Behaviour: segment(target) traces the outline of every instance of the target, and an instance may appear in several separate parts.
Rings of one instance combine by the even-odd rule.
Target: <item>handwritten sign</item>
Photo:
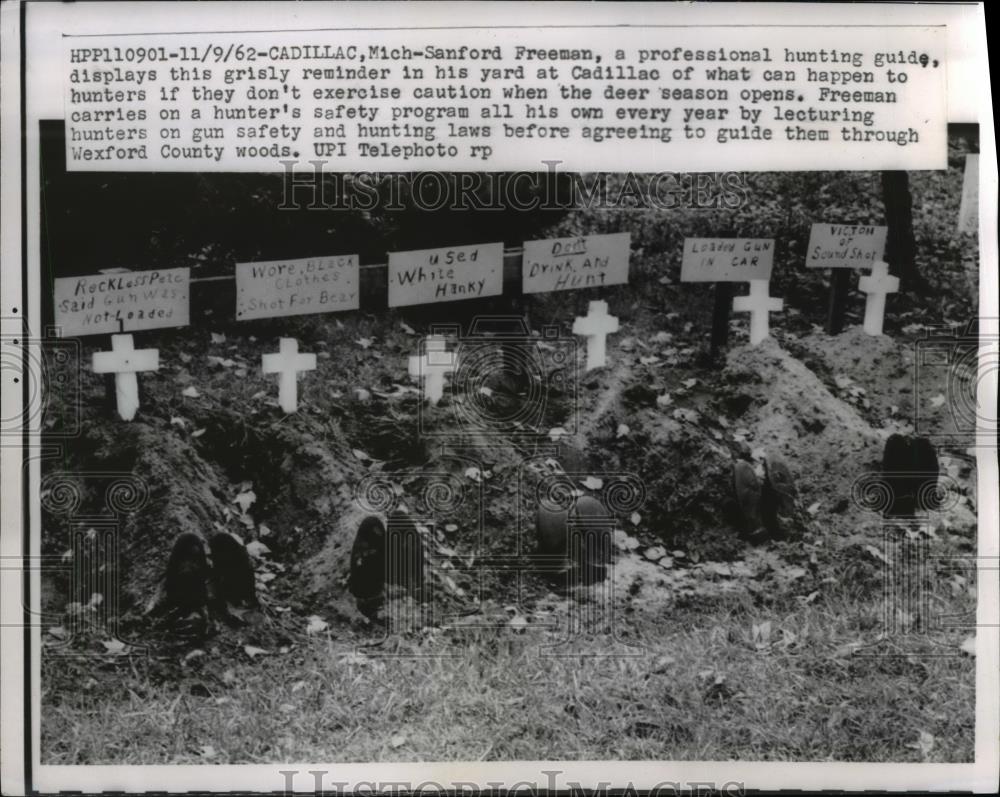
[[[963,185],[959,215],[958,233],[978,233],[978,206],[979,184],[979,154],[967,154],[966,158]]]
[[[359,308],[359,255],[346,255],[236,264],[237,305],[236,318],[241,320],[354,310]]]
[[[621,233],[530,241],[524,242],[522,285],[524,293],[537,293],[620,284],[627,284],[631,233]]]
[[[687,238],[684,243],[682,259],[681,282],[748,282],[752,280],[769,280],[772,269],[775,245],[772,239],[712,238]]]
[[[806,265],[811,268],[870,268],[873,263],[883,259],[888,227],[869,225],[842,225],[818,223],[812,225],[808,247]]]
[[[503,263],[503,243],[483,244],[389,253],[388,274],[388,306],[395,307],[469,299],[500,295],[502,291]]]
[[[170,269],[70,277],[56,279],[54,289],[55,321],[61,337],[113,333],[189,325],[189,303],[190,269],[185,267]]]

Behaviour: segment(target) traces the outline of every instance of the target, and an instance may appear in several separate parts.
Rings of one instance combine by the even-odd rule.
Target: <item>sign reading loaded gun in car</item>
[[[681,282],[748,282],[752,280],[769,280],[774,258],[774,239],[724,238],[686,238],[683,246]]]
[[[552,239],[525,242],[523,259],[522,288],[526,294],[623,284],[628,282],[630,243],[630,232]]]

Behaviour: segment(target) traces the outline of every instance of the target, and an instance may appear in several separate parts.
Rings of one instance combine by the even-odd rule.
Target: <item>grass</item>
[[[973,752],[974,676],[972,661],[952,646],[946,656],[861,656],[849,653],[851,643],[871,639],[880,622],[878,601],[860,600],[839,588],[811,603],[788,600],[766,612],[743,598],[712,601],[698,610],[677,609],[664,616],[626,617],[626,630],[644,646],[634,657],[600,657],[602,638],[577,639],[578,656],[539,656],[539,648],[557,638],[553,630],[500,628],[435,629],[391,637],[381,649],[357,647],[364,639],[306,636],[284,653],[251,658],[221,637],[179,667],[180,676],[163,679],[156,659],[117,657],[98,669],[88,664],[77,689],[58,688],[65,678],[79,678],[79,660],[49,656],[44,662],[43,743],[49,764],[243,763],[329,761],[626,759],[630,760],[969,761]],[[924,755],[916,744],[922,731],[934,736],[934,746]],[[760,629],[770,620],[769,639]]]

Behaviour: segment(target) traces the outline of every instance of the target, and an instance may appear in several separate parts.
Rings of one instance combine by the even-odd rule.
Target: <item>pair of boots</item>
[[[938,490],[939,464],[934,446],[927,438],[894,434],[887,439],[883,455],[882,468],[882,478],[890,493],[888,505],[884,511],[886,517],[912,516],[918,511],[933,511],[939,507],[941,496]]]
[[[797,524],[797,493],[792,474],[786,462],[776,454],[768,454],[764,461],[764,480],[759,478],[753,466],[745,460],[735,460],[733,468],[733,486],[739,511],[739,524],[744,534],[751,539],[765,536],[778,537],[786,536]]]

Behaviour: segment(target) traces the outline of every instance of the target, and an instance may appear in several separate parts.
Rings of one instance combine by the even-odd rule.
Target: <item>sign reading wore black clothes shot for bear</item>
[[[240,320],[355,310],[359,308],[359,263],[357,254],[236,264],[237,309],[236,318]]]
[[[716,238],[687,238],[684,243],[681,274],[681,282],[715,282],[715,299],[712,328],[711,347],[713,358],[727,342],[730,310],[751,313],[750,343],[755,346],[768,336],[770,312],[781,311],[783,301],[769,296],[769,281],[773,264],[775,244],[773,239]],[[732,282],[749,282],[750,288],[749,295],[735,298],[730,306],[732,295],[731,286]]]

